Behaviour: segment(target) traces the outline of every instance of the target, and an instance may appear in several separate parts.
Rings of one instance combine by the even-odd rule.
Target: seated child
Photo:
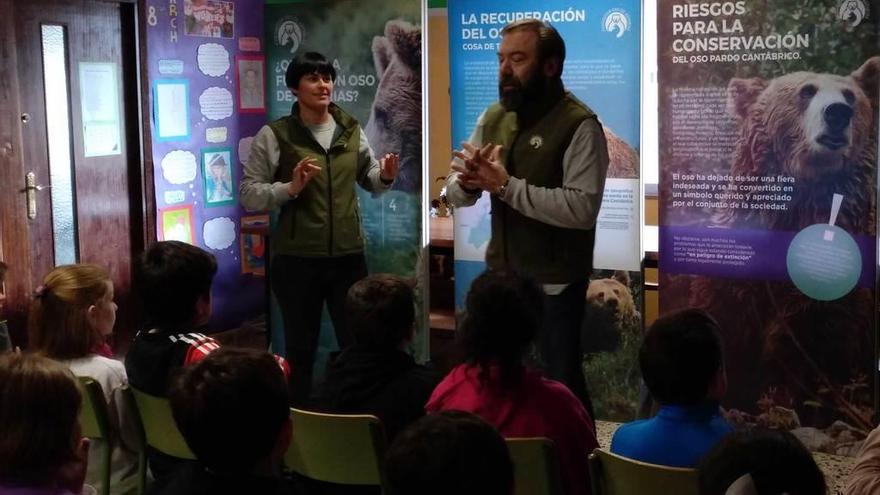
[[[506,442],[492,426],[473,414],[459,411],[445,411],[426,416],[404,429],[390,446],[386,459],[386,468],[389,495],[513,495],[513,468]]]
[[[88,264],[61,265],[47,274],[36,291],[30,308],[29,341],[31,348],[65,364],[75,375],[90,377],[100,384],[108,405],[111,427],[116,433],[111,458],[111,483],[114,493],[134,493],[137,488],[137,453],[140,449],[137,421],[131,416],[132,407],[124,401],[123,389],[128,383],[124,366],[121,362],[104,356],[106,341],[112,333],[116,318],[116,305],[114,301],[114,287],[107,271],[99,266]],[[101,440],[95,440],[90,452],[88,482],[100,490]]]
[[[200,361],[221,346],[216,340],[196,331],[208,323],[211,315],[211,284],[218,268],[214,256],[202,249],[179,241],[163,241],[152,244],[142,255],[135,268],[135,286],[142,300],[147,325],[136,336],[126,356],[125,365],[131,387],[158,397],[166,397],[168,388],[176,375],[183,367]],[[148,456],[151,472],[160,486],[181,463],[179,459],[173,458],[148,447]],[[277,363],[288,373],[287,362],[276,356]]]
[[[200,361],[220,345],[212,338],[196,331],[207,323],[211,315],[211,285],[217,270],[216,260],[213,255],[197,247],[178,241],[161,241],[152,245],[142,254],[135,268],[135,287],[141,298],[147,324],[136,336],[126,356],[125,365],[131,385],[139,390],[158,397],[164,397],[174,375],[182,366]]]
[[[490,270],[475,278],[466,299],[465,314],[460,324],[460,337],[464,346],[466,362],[453,369],[435,389],[426,407],[428,414],[445,410],[460,410],[474,413],[493,425],[503,437],[547,437],[555,443],[559,458],[563,484],[567,495],[590,493],[590,484],[585,459],[598,445],[592,420],[579,399],[562,383],[544,378],[540,372],[524,364],[525,357],[541,327],[543,316],[543,291],[536,283],[508,271]]]
[[[83,489],[88,459],[89,441],[81,436],[78,416],[82,399],[74,376],[61,364],[42,356],[31,354],[5,353],[0,356],[0,448],[0,492],[4,495],[78,495]]]
[[[677,467],[694,468],[704,454],[733,429],[721,416],[719,404],[727,386],[718,324],[705,312],[698,310],[687,310],[657,319],[647,332],[639,352],[639,361],[643,379],[652,395],[662,405],[656,417],[625,424],[618,428],[612,439],[610,450],[614,453],[644,462]]]
[[[747,431],[737,431],[726,436],[709,451],[699,464],[699,495],[823,495],[827,493],[824,476],[810,453],[794,435],[786,431],[756,429]]]
[[[292,423],[290,418],[288,386],[284,375],[273,356],[265,352],[227,347],[212,353],[200,362],[183,370],[170,390],[170,400],[176,425],[199,462],[182,468],[164,488],[153,492],[160,495],[266,494],[293,495],[295,489],[281,478],[280,465],[292,438]]]
[[[406,425],[424,415],[424,405],[438,381],[434,371],[417,364],[406,351],[414,336],[415,307],[413,290],[410,284],[401,277],[388,274],[375,274],[357,282],[349,289],[345,304],[350,330],[356,342],[353,346],[332,355],[327,367],[325,381],[317,388],[313,398],[313,407],[324,412],[373,414],[381,419],[389,441]]]

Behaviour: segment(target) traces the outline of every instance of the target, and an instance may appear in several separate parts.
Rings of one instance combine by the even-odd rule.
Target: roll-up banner
[[[592,288],[586,299],[595,302],[587,308],[600,314],[586,319],[599,322],[591,328],[585,323],[586,378],[599,418],[629,419],[634,411],[638,384],[637,367],[634,362],[641,326],[639,311],[641,296],[641,190],[639,177],[640,109],[640,57],[641,11],[640,2],[633,0],[608,1],[450,0],[447,5],[449,21],[452,141],[457,148],[468,139],[482,110],[498,100],[498,70],[497,53],[501,29],[510,22],[524,18],[538,18],[555,26],[567,44],[563,78],[566,88],[596,112],[605,129],[612,159],[605,188],[602,208],[598,217]],[[460,308],[473,279],[485,269],[485,252],[490,236],[490,202],[486,193],[475,206],[454,210],[455,238],[455,305]],[[621,293],[620,301],[606,304],[606,294]]]
[[[690,307],[705,309],[721,324],[729,385],[723,404],[736,422],[794,430],[811,447],[845,454],[871,427],[875,401],[875,329],[877,109],[879,64],[877,39],[880,5],[865,0],[692,2],[660,0],[658,14],[660,149],[660,301],[662,314]]]
[[[358,120],[376,156],[392,153],[400,153],[401,168],[392,190],[377,197],[358,187],[358,194],[366,243],[366,256],[370,273],[383,272],[421,278],[422,188],[422,6],[420,0],[390,0],[377,3],[348,0],[321,1],[311,0],[266,5],[266,30],[269,113],[269,121],[289,115],[295,98],[285,85],[285,72],[292,57],[303,51],[317,51],[329,58],[338,74],[331,99]],[[418,331],[414,348],[417,361],[427,361],[427,330],[422,323],[428,318],[419,311],[417,318]],[[335,346],[329,318],[325,313],[319,352],[323,355]],[[273,319],[273,342],[284,337],[279,316]]]

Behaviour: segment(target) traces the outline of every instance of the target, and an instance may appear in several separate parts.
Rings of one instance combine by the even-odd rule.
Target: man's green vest
[[[492,194],[491,201],[491,238],[486,255],[486,261],[490,268],[511,268],[535,278],[539,283],[567,283],[586,279],[591,272],[595,231],[557,227],[526,217]],[[552,103],[540,117],[525,125],[519,122],[515,112],[508,112],[499,103],[492,106],[485,112],[482,142],[503,145],[505,167],[510,175],[525,180],[531,187],[560,188],[563,184],[563,156],[576,130],[584,120],[597,117],[586,106],[569,93],[565,93],[561,98]]]
[[[291,180],[293,169],[301,159],[312,156],[323,170],[313,177],[296,199],[289,201],[282,207],[277,225],[272,237],[272,253],[308,257],[329,257],[361,253],[364,247],[359,208],[355,187],[357,178],[360,138],[360,128],[357,121],[334,104],[330,105],[330,113],[342,131],[327,151],[318,143],[299,117],[299,106],[295,103],[291,115],[268,124],[277,139],[280,149],[279,165],[275,177],[275,181],[286,182]]]

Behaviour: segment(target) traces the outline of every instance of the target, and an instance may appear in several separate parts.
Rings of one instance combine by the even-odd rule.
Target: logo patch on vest
[[[533,149],[537,150],[541,148],[543,144],[543,139],[541,136],[537,135],[533,135],[529,140],[529,144]]]

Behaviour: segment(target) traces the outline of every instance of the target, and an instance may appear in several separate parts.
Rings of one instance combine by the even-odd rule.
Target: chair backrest
[[[146,444],[165,454],[182,459],[197,459],[190,449],[178,429],[172,415],[170,404],[167,398],[156,397],[131,387],[131,391],[142,423]]]
[[[295,472],[312,479],[333,483],[342,484],[371,485],[385,487],[383,466],[386,444],[382,423],[377,417],[369,415],[343,415],[319,413],[291,408],[291,415],[293,426],[293,439],[284,457],[286,466]]]
[[[602,449],[595,449],[589,457],[589,465],[592,489],[593,495],[650,495],[655,494],[698,495],[698,478],[696,469],[677,468],[646,463],[626,458]]]
[[[147,443],[143,424],[132,389],[128,384],[121,389],[124,397],[123,406],[127,408],[130,417],[136,421],[136,431],[139,436],[137,442],[140,447],[138,451],[138,487],[137,494],[141,495],[146,492],[147,484],[147,468],[146,447]]]
[[[506,441],[514,468],[514,495],[563,495],[563,491],[559,463],[554,443],[549,438],[508,438]]]
[[[79,415],[81,434],[86,438],[103,440],[101,448],[101,457],[100,476],[101,480],[100,489],[101,495],[108,495],[110,491],[111,457],[112,451],[112,436],[107,403],[101,385],[90,377],[77,377],[82,387],[83,399]]]

